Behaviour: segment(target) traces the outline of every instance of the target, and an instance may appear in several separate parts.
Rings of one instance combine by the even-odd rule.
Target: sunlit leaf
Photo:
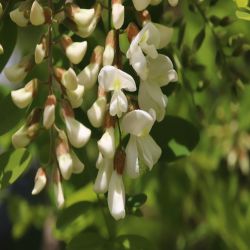
[[[25,171],[30,164],[31,160],[31,156],[29,152],[25,149],[18,149],[16,150],[7,152],[1,155],[0,156],[0,187],[1,189],[6,187],[9,185],[14,183]]]

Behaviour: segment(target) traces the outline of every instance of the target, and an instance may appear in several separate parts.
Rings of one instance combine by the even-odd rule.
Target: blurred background
[[[167,85],[163,90],[169,97],[166,120],[154,127],[152,134],[163,150],[161,161],[150,172],[146,171],[141,178],[134,180],[126,180],[127,206],[127,218],[116,223],[109,215],[105,198],[96,196],[92,189],[96,174],[95,163],[97,157],[96,138],[100,138],[101,132],[95,132],[92,139],[85,148],[77,151],[78,156],[85,163],[86,168],[82,174],[74,176],[68,181],[63,183],[67,206],[61,211],[57,210],[54,203],[53,186],[49,185],[42,193],[35,197],[31,196],[34,177],[39,164],[46,161],[48,154],[48,136],[43,132],[29,149],[33,156],[31,166],[10,186],[3,182],[0,186],[0,250],[33,249],[52,250],[67,249],[74,250],[91,249],[178,250],[223,250],[230,249],[245,250],[250,249],[250,181],[249,177],[250,123],[250,67],[250,22],[238,19],[235,14],[237,7],[232,0],[209,0],[205,1],[181,0],[177,8],[171,8],[165,0],[158,6],[149,7],[153,21],[174,27],[174,36],[170,45],[162,51],[172,59],[179,76],[179,82]],[[13,43],[13,47],[6,50],[6,58],[0,59],[1,70],[11,53],[9,65],[36,45],[42,31],[36,28],[18,29],[6,18],[0,37],[1,44]],[[17,87],[8,83],[2,74],[0,84],[0,112],[1,122],[0,151],[4,152],[11,148],[11,135],[22,124],[21,115],[12,107],[10,111],[5,109],[6,99],[11,89]],[[84,106],[76,111],[77,117],[90,127],[84,113],[95,99],[95,90],[87,94]],[[94,36],[88,39],[91,48],[100,42],[104,43],[105,29],[104,25],[100,24]],[[30,76],[38,75],[46,80],[46,64],[35,68]],[[90,6],[92,1],[77,1],[81,7]],[[64,64],[56,48],[54,52],[59,64]],[[11,124],[5,124],[6,116],[15,116]],[[124,68],[131,72],[126,61]],[[0,177],[3,170],[0,161]],[[87,59],[80,67],[88,63]],[[124,1],[128,6],[131,1]],[[91,50],[86,58],[90,57]]]

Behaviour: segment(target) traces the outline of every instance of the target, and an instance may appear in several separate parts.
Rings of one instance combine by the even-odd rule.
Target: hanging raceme
[[[75,148],[83,148],[88,142],[96,129],[103,129],[103,133],[99,138],[95,138],[99,154],[96,165],[98,171],[93,188],[97,194],[108,192],[107,201],[111,215],[117,220],[125,217],[125,186],[123,181],[126,176],[133,178],[140,177],[140,161],[151,170],[158,161],[162,151],[149,133],[155,122],[160,122],[165,117],[167,102],[167,98],[163,93],[161,88],[170,82],[177,81],[177,74],[169,57],[158,52],[170,42],[173,32],[172,28],[152,22],[150,15],[146,8],[150,5],[158,5],[161,1],[156,0],[132,1],[130,7],[121,0],[109,0],[109,6],[105,6],[99,1],[95,2],[91,8],[87,9],[77,5],[74,1],[68,1],[57,10],[52,0],[44,1],[33,1],[27,0],[21,2],[16,8],[9,13],[11,20],[19,26],[43,26],[44,31],[33,51],[22,58],[20,62],[4,69],[4,73],[11,83],[22,83],[37,64],[47,64],[48,79],[45,83],[38,77],[31,80],[22,87],[11,92],[12,100],[17,107],[22,109],[27,108],[28,115],[23,125],[12,135],[12,142],[15,148],[26,147],[35,142],[39,132],[43,130],[50,135],[50,154],[48,162],[40,166],[35,177],[35,182],[32,194],[37,194],[44,189],[49,179],[53,180],[56,203],[59,208],[64,206],[64,197],[62,179],[69,180],[73,173],[78,174],[84,170],[85,166],[78,157]],[[98,44],[93,44],[85,39],[93,34],[101,19],[103,12],[108,10],[109,14],[107,26],[105,48]],[[96,98],[86,112],[90,124],[83,123],[78,120],[74,109],[83,107],[84,101],[90,90],[97,90]],[[119,38],[121,34],[126,35],[130,44],[126,53],[122,52]],[[127,8],[134,13],[134,23],[126,23]],[[56,47],[65,59],[63,63],[58,61],[53,52]],[[133,73],[129,74],[124,66],[127,60]],[[64,26],[65,34],[58,33],[60,26]],[[169,1],[170,6],[175,6],[178,1]],[[43,100],[43,105],[37,104],[36,98]],[[90,61],[84,57],[92,53]],[[53,172],[53,178],[48,178],[48,174]],[[4,50],[0,46],[0,54]]]

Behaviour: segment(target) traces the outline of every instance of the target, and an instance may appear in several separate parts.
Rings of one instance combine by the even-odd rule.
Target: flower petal
[[[125,217],[125,191],[122,176],[117,173],[118,172],[114,170],[111,177],[108,190],[108,205],[111,215],[117,220],[121,219]]]
[[[149,168],[151,170],[153,166],[157,163],[161,155],[161,149],[156,143],[153,138],[150,135],[138,138],[137,139],[137,147],[139,154],[139,158],[143,160],[143,161]]]
[[[147,8],[150,3],[151,0],[133,0],[133,3],[137,11],[141,11]]]
[[[170,82],[177,81],[178,77],[176,72],[173,68],[173,65],[171,61],[167,56],[160,54],[154,59],[147,57],[148,63],[149,73],[149,77],[146,81],[152,85],[164,86],[168,84]]]
[[[86,127],[82,124],[73,118],[72,117],[68,117],[66,118],[65,119],[66,129],[69,140],[72,145],[77,148],[83,147],[88,141],[90,138],[91,134],[91,130]]]
[[[97,193],[106,193],[108,190],[109,183],[113,168],[113,159],[111,159],[103,158],[103,164],[99,166],[99,169],[98,174],[95,181],[94,187],[94,191]]]
[[[158,121],[162,121],[164,117],[166,112],[167,102],[167,96],[164,95],[161,90],[160,87],[151,85],[146,82],[142,82],[139,89],[138,98],[139,107],[144,110],[148,112],[152,109],[156,112],[156,120]]]
[[[132,178],[136,178],[139,177],[140,173],[138,157],[138,154],[136,142],[136,137],[132,135],[131,135],[125,151],[126,153],[125,168],[125,172],[128,176]]]
[[[102,68],[102,69],[99,74],[98,79],[100,86],[104,88],[106,90],[104,91],[109,91],[123,89],[127,90],[132,92],[136,90],[136,85],[134,79],[128,74],[120,70],[113,66],[107,65]]]
[[[143,110],[133,110],[125,115],[122,120],[121,123],[121,128],[124,132],[137,136],[142,136],[147,135],[150,131],[154,123],[154,120],[152,116],[147,112]]]
[[[115,151],[116,150],[115,145],[115,139],[114,128],[112,127],[108,128],[107,128],[105,132],[99,141],[97,142],[99,150],[103,156],[104,158],[108,158],[110,159],[114,157]]]
[[[127,111],[128,107],[128,102],[126,97],[122,91],[120,90],[116,90],[115,92],[114,90],[110,103],[110,112],[111,116],[113,116],[118,115],[116,116],[121,117],[122,113],[125,113]]]

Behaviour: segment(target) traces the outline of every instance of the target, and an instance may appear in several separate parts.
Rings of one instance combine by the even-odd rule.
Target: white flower
[[[102,97],[98,97],[98,98],[93,104],[89,110],[87,111],[87,115],[89,120],[92,125],[93,126],[97,128],[102,126],[106,109],[107,101],[106,97],[104,96],[100,96]]]
[[[75,155],[74,151],[71,151],[71,155],[73,162],[73,173],[78,174],[82,172],[84,170],[85,166],[80,160],[76,154]]]
[[[113,4],[112,5],[112,18],[113,24],[115,29],[120,29],[124,22],[124,6],[120,3],[115,3]]]
[[[118,115],[116,116],[121,117],[122,113],[126,112],[128,108],[128,104],[127,99],[125,95],[122,90],[123,89],[132,92],[136,90],[136,85],[134,79],[128,74],[112,66],[106,66],[102,68],[98,77],[99,85],[103,87],[103,88],[106,92],[110,91],[114,91],[113,92],[110,104],[110,114],[113,116]]]
[[[160,42],[158,46],[157,45],[157,49],[161,49],[165,47],[169,44],[171,40],[173,35],[174,29],[170,27],[156,23],[153,23],[155,27],[156,27],[159,32],[160,36]]]
[[[97,142],[99,150],[103,156],[104,158],[108,158],[110,159],[114,157],[115,151],[116,150],[115,143],[115,139],[114,128],[112,127],[108,127],[110,128],[106,128],[106,130],[104,134],[102,135],[101,139]]]
[[[65,88],[72,91],[77,89],[78,83],[78,79],[75,72],[72,68],[69,68],[68,70],[64,72],[62,76],[62,80],[61,81]]]
[[[116,170],[114,170],[110,179],[108,191],[108,205],[111,215],[117,220],[121,219],[125,217],[125,193],[124,186],[123,182],[122,175],[118,174]]]
[[[160,87],[149,84],[147,82],[143,82],[140,84],[138,96],[139,107],[145,111],[149,111],[150,109],[154,109],[156,113],[157,121],[159,122],[163,120],[166,112],[167,102],[168,104],[168,99],[166,95],[164,95]]]
[[[36,26],[41,25],[45,23],[45,19],[44,10],[42,6],[35,0],[32,5],[30,13],[30,20],[31,24]]]
[[[79,84],[84,85],[85,88],[88,89],[92,88],[96,82],[97,80],[98,75],[102,63],[103,53],[104,48],[100,46],[96,46],[94,50],[91,57],[90,64],[88,65],[78,74]]]
[[[56,169],[54,175],[54,191],[56,199],[56,203],[58,208],[62,208],[64,204],[64,197],[62,185],[61,180],[60,174],[58,170],[59,169]]]
[[[95,10],[94,8],[88,9],[82,9],[78,8],[78,9],[73,15],[73,21],[80,27],[86,27],[90,24],[93,19],[95,15]]]
[[[98,170],[99,168],[98,172],[94,185],[94,191],[97,193],[106,193],[108,190],[109,183],[110,179],[113,169],[113,159],[103,158],[103,157],[100,152],[97,163]]]
[[[96,63],[91,63],[88,65],[78,74],[79,84],[83,85],[87,89],[89,89],[93,87],[97,80],[97,77],[100,69],[100,65]]]
[[[105,48],[103,54],[103,64],[104,66],[108,65],[112,65],[113,61],[114,61],[115,51],[115,32],[114,30],[110,30],[107,35],[105,44]]]
[[[83,97],[85,89],[83,85],[78,84],[77,88],[75,90],[71,91],[70,90],[66,90],[67,96],[72,106],[72,108],[76,108],[80,107],[83,101]]]
[[[32,191],[32,195],[36,195],[42,191],[46,185],[47,180],[46,175],[44,169],[40,167],[37,172],[35,177],[35,181],[33,190]]]
[[[122,131],[130,134],[130,138],[126,150],[125,171],[131,178],[135,178],[139,176],[139,165],[138,163],[141,159],[145,165],[151,170],[152,168],[159,159],[161,154],[161,150],[160,148],[149,134],[150,131],[155,121],[154,113],[153,110],[150,110],[151,114],[148,113],[142,110],[135,110],[126,114],[123,118],[121,124]]]
[[[17,90],[15,90],[11,91],[11,95],[13,103],[18,107],[22,109],[22,108],[26,108],[32,101],[34,96],[37,89],[37,85],[38,85],[37,79],[33,79],[24,86],[24,87]]]
[[[45,105],[44,111],[43,114],[43,126],[47,129],[51,128],[54,123],[55,119],[55,113],[56,101],[56,97],[53,95],[49,95],[47,98]]]
[[[173,7],[175,7],[178,3],[179,0],[168,0],[169,4]]]
[[[105,46],[105,49],[103,55],[103,64],[104,66],[108,65],[112,65],[114,58],[115,52],[114,48],[110,45],[109,44]]]
[[[9,81],[15,83],[20,82],[26,77],[28,73],[27,68],[27,64],[25,63],[20,62],[20,63],[10,66],[5,68],[3,72]]]
[[[79,64],[82,60],[85,55],[87,48],[87,42],[85,41],[81,42],[74,42],[67,47],[66,50],[66,54],[69,60],[74,64]]]
[[[27,26],[29,21],[25,16],[25,12],[21,10],[18,8],[10,12],[10,17],[12,21],[18,25],[18,26],[23,27]]]
[[[39,43],[41,44],[37,44],[35,50],[35,62],[36,64],[40,64],[44,59],[46,55],[46,51],[44,47],[43,43]]]
[[[28,146],[28,144],[29,144],[31,140],[29,136],[28,137],[28,132],[26,127],[24,124],[19,130],[12,135],[12,143],[15,148],[22,148]]]
[[[69,151],[69,148],[66,136],[64,132],[63,133],[64,139],[62,138],[58,138],[56,142],[56,154],[57,160],[59,167],[61,173],[64,179],[68,180],[70,177],[72,173],[73,169],[73,160]]]
[[[155,59],[158,55],[157,49],[159,46],[161,41],[161,37],[159,32],[157,28],[150,22],[148,22],[132,41],[129,48],[127,52],[127,57],[130,61],[130,63],[138,75],[144,80],[146,79],[148,74],[146,57],[145,57],[144,53],[150,57]]]
[[[151,1],[152,0],[132,0],[135,7],[137,11],[141,11],[147,8]]]
[[[78,148],[82,147],[87,143],[90,138],[91,134],[91,130],[86,127],[81,123],[72,117],[67,117],[66,115],[65,120],[65,122],[67,134],[70,142],[74,147]]]
[[[165,115],[167,103],[167,96],[164,95],[161,90],[161,87],[166,85],[170,82],[177,81],[177,72],[173,69],[173,65],[171,61],[167,56],[159,54],[157,58],[153,59],[149,57],[147,58],[148,64],[148,73],[149,71],[148,78],[144,81],[142,81],[139,88],[138,99],[139,107],[144,110],[148,112],[151,108],[155,110],[156,116],[157,121],[161,121]]]
[[[163,0],[133,0],[133,3],[137,11],[141,11],[147,8],[149,4],[150,5],[157,5]]]

